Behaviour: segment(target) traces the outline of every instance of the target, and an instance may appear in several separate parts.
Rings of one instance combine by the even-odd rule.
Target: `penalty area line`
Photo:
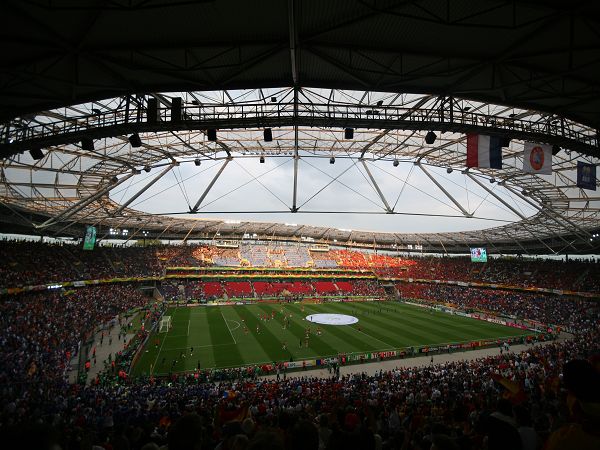
[[[221,315],[228,330],[229,331],[232,338],[235,344],[237,344],[237,342],[234,336],[233,335],[231,328],[229,327],[226,319],[225,319],[223,314],[222,311],[220,311]],[[239,323],[238,324],[239,326]]]
[[[151,368],[150,374],[151,376],[154,372],[155,367],[158,360],[163,347],[164,343],[166,339],[162,339],[161,345],[155,359],[154,363]]]

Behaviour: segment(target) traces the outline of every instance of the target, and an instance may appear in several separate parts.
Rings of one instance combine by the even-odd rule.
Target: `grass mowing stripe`
[[[309,349],[313,350],[316,356],[325,356],[337,354],[337,350],[333,347],[325,340],[313,333],[309,333]],[[310,324],[307,322],[303,323],[302,318],[301,311],[297,311],[290,322],[290,326],[288,330],[293,334],[297,341],[301,342],[305,342],[305,330],[315,324]],[[261,304],[261,309],[266,310]]]
[[[360,320],[365,326],[368,333],[379,337],[383,340],[398,347],[402,347],[406,346],[406,341],[402,340],[406,334],[404,328],[398,328],[398,319],[394,320],[387,319],[385,316],[373,314],[371,310],[367,315],[365,309],[362,305],[356,305],[357,312]],[[414,338],[415,338],[417,343],[423,339],[423,335],[418,333],[410,332],[408,334]],[[342,305],[346,309],[350,309],[354,307],[348,304]]]
[[[447,327],[458,331],[458,336],[467,337],[466,335],[471,336],[476,339],[489,338],[499,336],[505,337],[508,336],[519,336],[523,334],[522,330],[498,324],[482,321],[476,319],[459,316],[450,315],[446,313],[435,311],[434,313],[436,321],[442,322]],[[418,308],[411,305],[406,305],[409,309]],[[414,316],[416,311],[411,311],[408,315]]]
[[[407,327],[406,323],[403,327],[399,327],[399,323],[402,323],[399,315],[396,320],[392,320],[382,315],[377,315],[369,311],[370,314],[361,314],[367,306],[361,305],[357,305],[361,319],[365,323],[369,325],[368,330],[373,329],[370,327],[387,332],[388,341],[399,347],[404,347],[408,344],[404,339],[406,335],[408,335],[414,338],[415,342],[428,343],[436,342],[438,338],[443,340],[445,338],[434,333],[437,337],[432,340],[429,334],[432,333],[434,329],[430,329],[428,334],[424,334],[422,330],[417,331],[414,327]]]
[[[389,316],[390,320],[382,321],[379,318],[388,318],[388,316],[376,315],[371,311],[372,315],[367,316],[362,314],[355,306],[345,305],[342,307],[345,309],[351,308],[350,312],[363,318],[361,320],[367,330],[371,330],[371,324],[369,324],[369,318],[375,323],[376,329],[383,331],[388,338],[386,342],[394,344],[394,347],[402,347],[415,345],[422,341],[422,336],[409,332],[407,337],[404,328],[399,334],[398,318],[393,319]],[[389,312],[388,315],[393,313]],[[367,331],[368,334],[371,331]]]
[[[247,312],[249,313],[245,319],[250,332],[255,338],[258,344],[271,361],[276,361],[286,359],[286,356],[281,348],[281,343],[277,337],[262,323],[257,319],[255,311],[258,311],[258,305],[252,305],[247,307]],[[255,331],[258,324],[260,331],[257,335]]]
[[[365,352],[414,346],[442,344],[453,342],[522,335],[522,330],[516,330],[499,325],[398,303],[353,302],[346,303],[304,304],[259,304],[195,308],[168,308],[166,315],[173,316],[173,326],[169,333],[156,333],[151,336],[131,375],[148,374],[151,368],[156,375],[193,369],[201,362],[202,368],[217,367],[229,367],[292,359],[297,360],[328,356],[340,353]],[[310,324],[304,320],[305,315],[324,312],[355,315],[359,318],[359,325],[339,326]],[[293,315],[288,328],[283,329],[283,310]],[[309,325],[312,331],[308,348],[304,348],[304,332]],[[265,322],[258,319],[261,314],[271,314],[272,310],[276,312],[276,318]],[[319,326],[324,333],[317,337],[313,330]],[[284,352],[282,342],[290,343]],[[255,333],[257,323],[260,327],[260,334]],[[157,346],[155,342],[156,337],[162,340]],[[242,323],[249,329],[246,335]],[[358,326],[365,332],[358,332]]]
[[[452,342],[463,341],[479,338],[480,335],[478,331],[472,327],[466,328],[458,328],[447,322],[439,320],[437,317],[431,317],[429,312],[423,311],[420,315],[416,314],[403,314],[399,321],[405,328],[413,331],[414,333],[423,335],[422,342],[429,344],[440,344]]]
[[[325,333],[332,334],[339,338],[342,342],[351,344],[353,348],[346,352],[370,351],[381,347],[380,340],[376,338],[367,335],[368,341],[360,335],[358,329],[352,326],[340,326],[330,325],[324,327]],[[334,313],[340,313],[339,309],[334,306],[336,305],[329,305],[332,307],[324,310]],[[323,308],[308,307],[311,313],[323,312]]]
[[[244,327],[241,326],[233,332],[237,332],[238,340],[238,344],[243,360],[240,364],[251,364],[260,361],[268,361],[270,358],[256,339],[255,335],[247,325],[245,319],[248,315],[246,306],[236,306],[224,309],[226,317],[234,317],[239,323],[243,323]],[[244,333],[244,328],[248,328],[248,333]]]
[[[224,343],[231,342],[236,343],[233,338],[220,310],[221,307],[208,307],[207,316],[211,339],[211,343]],[[227,352],[220,351],[218,348],[213,346],[212,350],[214,362],[216,367],[222,367],[238,365],[243,361],[237,345],[232,345]]]
[[[305,334],[306,324],[302,322],[302,318],[295,313],[289,322],[289,326],[284,329],[283,326],[284,319],[280,314],[276,314],[274,333],[280,336],[281,342],[286,342],[287,346],[288,360],[290,356],[294,359],[304,359],[319,356],[325,352],[330,352],[335,350],[323,341],[316,339],[316,336],[312,336],[309,340],[309,346],[305,348]],[[258,305],[259,309],[269,314],[274,307],[263,305]],[[284,309],[286,315],[292,309],[288,307]],[[297,348],[295,342],[302,343]]]
[[[440,312],[430,312],[428,315],[434,316],[436,321],[441,323],[448,329],[456,330],[460,336],[468,337],[464,335],[480,338],[481,334],[475,330],[479,328],[476,324],[475,319],[458,317],[454,318],[446,313]],[[431,317],[427,319],[424,315],[424,311],[420,314],[416,311],[406,310],[405,316],[413,318],[413,322],[427,323],[431,323]],[[465,319],[465,323],[460,323],[457,319]]]

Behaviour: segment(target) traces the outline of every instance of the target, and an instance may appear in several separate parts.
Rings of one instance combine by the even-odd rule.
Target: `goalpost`
[[[172,320],[171,316],[163,316],[161,320],[159,329],[159,333],[168,332],[171,328],[172,324]]]

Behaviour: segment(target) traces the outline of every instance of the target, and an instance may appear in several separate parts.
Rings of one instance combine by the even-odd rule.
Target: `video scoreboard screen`
[[[483,262],[483,263],[487,262],[487,252],[485,248],[472,248],[470,249],[471,253],[471,261],[474,262]]]
[[[87,226],[83,244],[83,250],[93,250],[96,242],[96,228],[93,226]]]

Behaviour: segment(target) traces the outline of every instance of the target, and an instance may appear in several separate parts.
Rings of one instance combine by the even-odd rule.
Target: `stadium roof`
[[[80,235],[84,223],[95,223],[104,230],[129,227],[128,240],[149,229],[154,237],[268,236],[272,238],[324,240],[356,244],[390,246],[422,245],[432,251],[459,252],[474,244],[487,245],[498,252],[541,253],[588,253],[597,251],[596,233],[600,226],[600,198],[575,186],[576,160],[598,163],[598,130],[600,123],[600,7],[596,2],[410,1],[395,2],[239,1],[98,1],[31,1],[0,4],[5,26],[1,31],[4,52],[0,72],[0,153],[4,158],[0,183],[4,229]],[[324,227],[299,227],[270,223],[180,219],[136,211],[133,197],[119,206],[111,191],[152,168],[147,183],[183,164],[211,161],[223,165],[261,155],[292,160],[329,157],[348,158],[360,166],[378,192],[377,175],[370,175],[376,163],[397,160],[414,164],[460,215],[474,215],[447,187],[437,185],[439,171],[464,168],[466,131],[511,138],[502,169],[465,172],[462,176],[516,217],[512,223],[486,230],[457,233],[409,234],[346,231]],[[550,177],[525,174],[520,169],[525,139],[555,145],[554,174]],[[357,129],[352,141],[333,136],[332,127]],[[376,196],[384,213],[397,213],[383,192]],[[142,140],[142,151],[132,151],[127,138],[136,132]],[[270,127],[279,139],[263,143],[262,128]],[[199,191],[189,210],[200,212],[204,194]],[[423,138],[429,129],[438,132],[436,143],[426,144]],[[216,143],[206,139],[208,129],[220,130]],[[32,160],[26,150],[42,149],[42,159]],[[182,98],[182,108],[174,120],[173,101]],[[501,189],[487,192],[492,180],[501,182]],[[297,210],[295,181],[294,198],[288,209]],[[157,103],[154,118],[149,120],[153,100]],[[524,213],[518,202],[531,210]]]
[[[457,0],[450,2],[430,1],[266,0],[255,2],[240,0],[198,1],[132,0],[90,1],[70,0],[29,0],[3,2],[0,9],[4,25],[0,31],[3,47],[0,80],[0,117],[5,119],[52,108],[134,93],[299,86],[452,95],[557,114],[596,128],[600,126],[600,10],[599,2]]]

